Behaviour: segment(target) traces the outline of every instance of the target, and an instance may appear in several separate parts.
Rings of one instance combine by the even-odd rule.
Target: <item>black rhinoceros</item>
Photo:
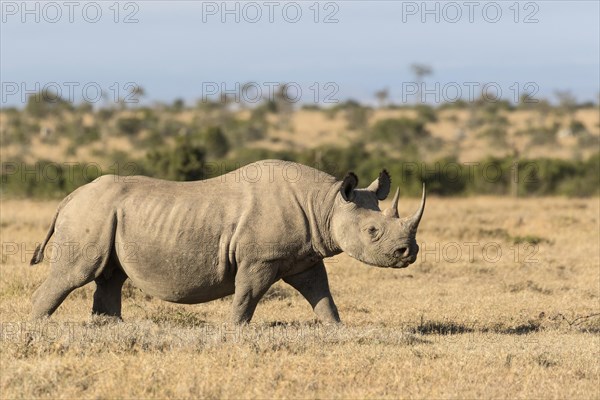
[[[106,175],[77,189],[61,202],[44,241],[35,251],[31,264],[38,264],[43,258],[44,250],[52,235],[55,256],[50,260],[52,272],[33,296],[32,318],[51,315],[71,291],[92,281],[96,284],[92,313],[121,317],[121,288],[127,278],[148,294],[170,302],[191,304],[206,302],[233,294],[232,320],[236,323],[249,322],[260,299],[272,284],[282,278],[306,298],[322,322],[339,322],[339,316],[330,292],[323,259],[344,252],[365,263],[381,267],[404,268],[415,261],[419,249],[414,238],[425,207],[425,189],[419,208],[414,215],[400,219],[397,212],[398,190],[391,207],[381,212],[377,202],[386,198],[390,190],[390,178],[385,169],[366,189],[357,189],[358,178],[350,172],[342,181],[311,167],[278,160],[264,160],[212,179],[189,182],[174,182],[144,177],[121,177]]]

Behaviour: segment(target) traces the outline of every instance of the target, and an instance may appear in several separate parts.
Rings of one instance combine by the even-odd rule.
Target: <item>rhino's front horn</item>
[[[409,219],[408,217],[408,221],[410,228],[413,232],[417,230],[419,224],[423,214],[425,206],[426,200],[426,196],[425,183],[423,183],[422,196],[421,203],[419,208]]]
[[[386,216],[395,218],[399,218],[398,210],[397,205],[398,207],[399,195],[399,188],[397,188],[397,189],[394,196],[392,201],[392,205],[384,210],[383,213]]]

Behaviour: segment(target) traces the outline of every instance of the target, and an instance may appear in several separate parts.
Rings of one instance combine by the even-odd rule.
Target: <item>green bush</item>
[[[76,164],[68,163],[62,164],[43,160],[32,165],[28,165],[23,163],[14,163],[8,162],[2,164],[2,174],[1,178],[2,186],[2,195],[18,197],[60,198],[71,192],[80,186],[90,182],[102,174],[101,168],[97,164],[91,163]]]
[[[139,133],[143,126],[143,121],[136,117],[122,117],[117,120],[117,127],[120,132],[127,135],[131,136],[135,135]]]
[[[44,117],[50,114],[57,114],[64,110],[72,110],[73,108],[70,103],[51,91],[41,91],[28,97],[26,107],[25,105],[25,110],[30,116],[38,118]]]
[[[167,119],[162,121],[160,125],[159,130],[164,136],[169,137],[176,136],[182,133],[186,132],[187,126],[183,123],[179,121],[171,119]]]
[[[84,127],[80,130],[76,140],[77,144],[80,145],[88,144],[100,140],[101,136],[99,128],[96,126],[91,126],[89,127]]]
[[[392,118],[381,120],[374,124],[371,130],[371,137],[374,139],[384,141],[392,145],[401,146],[409,144],[418,139],[429,137],[429,132],[425,130],[424,123],[421,121],[408,118]]]
[[[569,128],[574,135],[582,134],[587,132],[585,125],[581,122],[577,120],[574,120],[569,124]]]
[[[143,146],[148,148],[152,148],[157,147],[164,145],[165,141],[165,137],[162,135],[160,130],[156,129],[149,129],[144,137],[139,143]]]
[[[347,129],[352,130],[361,130],[367,127],[370,111],[372,110],[359,104],[355,105],[346,107],[345,112],[345,117],[347,124]]]
[[[230,148],[229,143],[227,139],[222,130],[218,127],[209,127],[204,134],[204,140],[206,151],[208,156],[212,158],[221,158],[227,154]]]
[[[422,104],[415,106],[415,110],[417,111],[417,119],[423,122],[424,123],[431,122],[435,122],[437,121],[437,117],[436,110],[432,107],[428,105]]]
[[[164,179],[180,181],[184,181],[197,180],[205,178],[204,171],[204,165],[206,153],[204,148],[191,144],[189,138],[182,138],[177,141],[175,148],[162,150],[152,150],[147,155],[147,159],[146,170],[153,176]]]
[[[534,127],[523,130],[517,131],[515,135],[521,136],[525,136],[529,137],[530,141],[530,145],[546,145],[555,144],[557,139],[557,126],[551,128],[543,127]]]
[[[269,125],[266,119],[267,112],[265,108],[257,108],[252,111],[249,120],[234,119],[230,119],[224,127],[224,133],[232,140],[228,141],[240,147],[249,142],[260,140],[266,137]]]
[[[496,126],[492,126],[494,127],[489,127],[480,132],[478,136],[487,139],[489,143],[495,146],[507,146],[507,134],[506,129]]]
[[[582,148],[599,148],[600,146],[600,137],[596,135],[588,133],[587,131],[580,133],[577,138],[578,146]]]
[[[363,144],[359,143],[345,148],[329,146],[324,146],[314,149],[304,151],[296,156],[294,161],[315,167],[341,179],[345,176],[348,171],[354,171],[357,173],[361,173],[361,166],[369,157],[369,153],[365,150]]]
[[[461,163],[453,158],[445,158],[434,162],[424,163],[414,159],[398,159],[377,151],[367,152],[362,145],[355,145],[344,148],[328,146],[298,152],[284,151],[274,151],[258,148],[240,148],[228,157],[207,164],[205,148],[194,143],[188,138],[180,138],[174,148],[150,151],[143,163],[128,161],[126,153],[115,153],[110,156],[115,162],[108,170],[102,171],[95,164],[61,165],[45,161],[32,166],[19,163],[2,163],[2,195],[41,197],[62,197],[78,187],[94,179],[102,173],[112,173],[122,175],[147,175],[170,180],[197,180],[217,176],[255,161],[265,159],[279,159],[299,162],[325,171],[340,179],[349,171],[354,171],[361,179],[360,186],[365,187],[385,168],[390,172],[394,186],[400,186],[403,196],[420,196],[422,181],[427,184],[428,193],[443,196],[454,196],[478,194],[493,195],[509,195],[516,189],[519,196],[545,196],[549,195],[584,196],[595,196],[600,194],[600,153],[584,161],[572,161],[543,158],[539,159],[491,158],[475,163]]]

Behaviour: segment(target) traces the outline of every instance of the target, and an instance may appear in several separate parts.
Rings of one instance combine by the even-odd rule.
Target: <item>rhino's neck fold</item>
[[[333,213],[335,199],[339,189],[339,184],[333,184],[328,189],[318,190],[311,197],[308,205],[309,209],[307,212],[309,219],[311,234],[311,238],[313,249],[323,257],[329,257],[341,253],[342,251],[333,238],[331,231],[331,221]]]

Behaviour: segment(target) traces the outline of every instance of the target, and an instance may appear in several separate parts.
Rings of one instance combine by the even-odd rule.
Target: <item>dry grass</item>
[[[48,265],[29,267],[27,262],[35,242],[42,239],[57,202],[4,201],[1,208],[2,256],[0,283],[1,343],[0,397],[5,398],[398,398],[600,398],[600,298],[599,199],[573,200],[558,198],[519,200],[502,198],[432,199],[429,203],[419,236],[422,251],[416,264],[405,270],[374,269],[342,255],[327,263],[331,287],[345,325],[338,328],[315,323],[308,304],[288,286],[278,283],[259,305],[252,325],[241,331],[221,324],[228,319],[230,299],[192,306],[175,305],[151,299],[134,287],[126,286],[122,323],[90,317],[92,286],[76,290],[49,321],[34,326],[26,322],[31,294],[47,273]],[[401,209],[414,209],[416,201],[407,199]],[[499,247],[503,254],[494,262]]]

